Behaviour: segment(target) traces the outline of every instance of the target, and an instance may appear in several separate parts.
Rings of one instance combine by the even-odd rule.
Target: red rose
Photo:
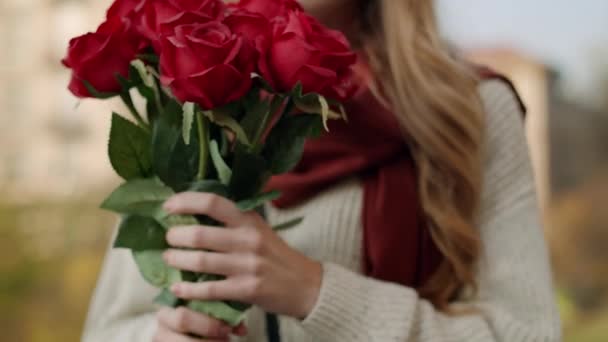
[[[261,14],[251,12],[241,9],[236,9],[229,14],[223,21],[234,33],[241,35],[246,38],[255,46],[259,53],[265,53],[270,43],[272,32],[272,26],[269,20]]]
[[[119,22],[115,21],[106,21],[96,32],[77,37],[70,40],[67,55],[62,61],[64,65],[72,70],[72,77],[69,88],[77,97],[90,97],[91,95],[85,86],[84,81],[88,82],[95,90],[105,93],[118,93],[122,89],[116,78],[117,74],[127,78],[130,63],[145,45],[139,36],[134,34],[129,21],[126,19]]]
[[[289,91],[299,82],[302,86],[304,93],[314,92],[338,100],[343,100],[352,94],[354,87],[352,80],[352,67],[356,60],[356,55],[351,49],[344,35],[337,31],[326,28],[315,19],[303,12],[295,11],[289,13],[286,20],[276,21],[271,45],[266,56],[262,56],[259,68],[261,74],[276,90],[284,92]]]
[[[136,9],[141,0],[116,0],[107,11],[106,16],[106,20],[98,27],[97,32],[102,33],[111,33],[126,29],[136,35],[135,25],[132,25]]]
[[[151,41],[155,50],[159,53],[160,45],[160,35],[168,31],[172,31],[174,27],[184,23],[184,16],[187,16],[189,23],[200,23],[223,18],[226,8],[223,2],[219,0],[143,0],[137,8],[138,24],[138,28],[142,35]]]
[[[110,21],[111,20],[122,20],[122,18],[128,17],[136,8],[141,2],[141,0],[116,0],[111,6],[108,10],[106,16],[106,20]]]
[[[273,19],[277,17],[285,15],[291,11],[298,10],[303,11],[303,9],[296,0],[242,0],[231,7],[241,8],[247,10],[251,12],[258,13],[263,15],[269,19]]]
[[[162,53],[160,59],[161,82],[170,88],[177,99],[183,102],[195,102],[205,109],[209,109],[226,104],[240,98],[246,94],[251,85],[251,73],[255,70],[256,51],[242,36],[233,34],[228,26],[216,21],[212,21],[207,23],[177,26],[173,34],[163,37],[161,44]]]

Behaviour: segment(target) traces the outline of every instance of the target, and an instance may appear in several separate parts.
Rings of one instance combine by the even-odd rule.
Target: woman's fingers
[[[157,317],[160,325],[169,329],[168,335],[172,332],[179,335],[184,335],[192,333],[201,336],[205,336],[205,341],[227,341],[233,328],[226,324],[218,320],[203,314],[191,310],[184,307],[179,307],[175,309],[167,308],[161,308],[158,312]],[[198,340],[183,336],[179,339],[170,339],[165,341],[196,341]]]
[[[240,336],[242,337],[247,335],[248,331],[247,326],[243,323],[240,324],[234,328],[233,329],[232,333],[235,335]]]
[[[171,290],[177,297],[185,299],[208,300],[232,300],[255,304],[256,298],[262,297],[262,283],[260,278],[256,277],[233,277],[222,280],[201,282],[197,283],[184,282],[176,283],[171,286]]]
[[[201,214],[206,215],[229,226],[236,225],[242,222],[245,216],[236,206],[233,202],[221,196],[212,193],[194,192],[183,192],[172,196],[164,203],[163,208],[171,214]]]
[[[164,252],[163,256],[166,263],[169,265],[182,270],[204,273],[216,274],[228,276],[243,273],[249,271],[249,262],[247,261],[250,257],[245,255],[187,250],[181,250],[174,249]]]
[[[205,340],[192,338],[182,334],[177,333],[161,325],[160,325],[153,338],[153,342],[202,342]],[[225,342],[230,340],[226,339],[222,340],[218,340],[219,341]]]
[[[198,226],[179,226],[171,228],[166,235],[167,242],[174,247],[179,247],[197,249],[205,249],[221,252],[244,251],[249,245],[248,234],[244,234],[238,229],[231,229],[207,226]]]

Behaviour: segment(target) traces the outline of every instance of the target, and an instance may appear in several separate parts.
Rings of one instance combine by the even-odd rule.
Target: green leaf
[[[301,158],[306,138],[318,134],[320,130],[321,120],[317,115],[307,114],[300,114],[298,115],[289,115],[282,118],[279,122],[272,130],[267,139],[263,153],[265,159],[269,162],[271,170],[273,174],[279,174],[287,172],[297,165]]]
[[[192,191],[213,193],[227,198],[229,197],[228,187],[217,180],[204,180],[200,181],[196,181],[189,184],[188,190]]]
[[[173,284],[182,280],[181,273],[178,269],[172,268],[165,263],[162,257],[163,250],[147,250],[145,251],[132,251],[135,261],[142,276],[147,282],[156,287],[168,287]]]
[[[257,74],[253,74],[254,87],[257,87],[262,89],[270,93],[277,93],[273,88],[261,75]]]
[[[193,310],[210,316],[223,321],[233,327],[238,325],[242,322],[245,317],[246,312],[241,310],[237,310],[233,308],[225,302],[217,301],[190,301],[187,306]]]
[[[151,171],[151,138],[150,134],[135,124],[113,112],[108,149],[109,157],[111,164],[114,169],[123,179],[128,180],[135,178],[141,178],[149,176]]]
[[[199,223],[193,215],[170,215],[162,209],[164,202],[174,194],[173,190],[165,186],[156,179],[136,179],[125,183],[118,188],[102,203],[101,208],[124,214],[138,215],[153,218],[166,229],[176,226],[183,225],[194,225]]]
[[[301,82],[297,82],[291,92],[292,97],[297,97],[299,98],[303,96],[303,88]]]
[[[346,120],[346,115],[343,106],[338,102],[334,100],[329,100],[320,94],[314,93],[302,94],[302,85],[299,83],[292,89],[291,94],[297,109],[305,113],[316,114],[320,114],[323,120],[323,125],[326,130],[328,130],[327,121],[330,119],[342,119]],[[338,113],[332,110],[330,104],[341,111]]]
[[[271,115],[271,108],[270,101],[259,99],[259,95],[253,99],[251,104],[246,108],[247,112],[241,123],[242,128],[252,143],[256,145],[266,128]]]
[[[300,224],[304,219],[303,217],[300,217],[293,219],[283,223],[274,226],[271,228],[275,231],[280,231],[289,229],[296,226]]]
[[[252,198],[240,201],[236,204],[238,208],[242,211],[250,211],[255,209],[259,207],[265,203],[276,199],[280,197],[281,193],[278,191],[272,191],[265,193],[261,194]]]
[[[260,192],[263,186],[271,175],[266,161],[263,157],[256,153],[249,151],[247,147],[237,142],[234,153],[233,168],[233,172],[229,188],[229,192],[235,200],[239,200],[251,197]]]
[[[151,88],[155,87],[155,84],[154,77],[148,70],[145,64],[142,60],[138,59],[136,59],[132,61],[130,65],[136,70],[143,84],[148,87]]]
[[[203,114],[212,122],[220,126],[228,129],[233,132],[236,136],[237,140],[243,144],[250,145],[249,139],[243,129],[235,119],[228,113],[222,111],[216,110],[211,111],[204,111]]]
[[[147,117],[150,122],[155,121],[159,114],[160,108],[160,101],[153,68],[147,65],[140,59],[136,59],[131,62],[129,69],[129,82],[123,85],[123,90],[126,86],[131,87],[135,87],[138,91],[146,100]]]
[[[199,151],[198,134],[190,134],[190,144],[188,145],[184,142],[182,129],[183,119],[182,114],[183,110],[181,105],[172,99],[164,109],[163,114],[155,121],[152,139],[152,163],[155,174],[167,185],[177,192],[185,190],[190,182],[195,179],[198,171],[199,155]]]
[[[97,91],[91,83],[85,80],[82,80],[82,82],[85,87],[91,96],[98,99],[106,99],[114,97],[118,95],[119,95],[119,93],[109,92],[101,92]]]
[[[147,101],[146,102],[146,114],[148,121],[152,126],[160,114],[160,110],[163,110],[156,104],[156,100],[157,93],[155,90],[148,88],[140,84],[137,88],[141,95],[145,97]]]
[[[186,102],[183,106],[183,118],[182,133],[185,144],[189,146],[190,140],[190,136],[195,113],[195,104],[191,102]]]
[[[165,229],[168,229],[175,226],[183,226],[196,225],[199,223],[195,217],[191,215],[165,215],[161,217],[157,217],[157,220],[162,224]]]
[[[154,105],[155,103],[155,99],[156,95],[154,89],[146,86],[142,84],[137,85],[137,89],[142,96],[147,100],[147,106],[150,105]]]
[[[313,114],[320,114],[322,118],[324,129],[329,130],[326,122],[330,119],[336,119],[343,118],[343,115],[341,113],[337,113],[330,109],[329,103],[324,97],[319,94],[314,93],[310,93],[302,96],[294,96],[293,99],[295,103],[297,109],[303,112]]]
[[[112,247],[119,248],[126,248],[137,251],[165,249],[169,247],[165,239],[166,231],[155,219],[136,215],[128,215],[121,222],[117,236]]]
[[[210,155],[216,170],[219,178],[222,184],[228,185],[232,176],[232,171],[223,159],[221,154],[219,148],[217,141],[213,140],[210,143]]]
[[[338,110],[338,112],[343,120],[346,121],[348,121],[348,117],[345,110],[344,105],[340,102],[334,99],[327,99],[328,102],[331,107],[339,109]]]
[[[136,82],[124,77],[120,74],[116,72],[115,77],[117,81],[120,85],[122,89],[121,94],[121,99],[123,94],[129,94],[129,90],[136,85]],[[128,106],[133,106],[133,104],[131,99],[130,96],[128,100],[123,99]]]
[[[175,193],[172,190],[165,186],[155,179],[134,179],[123,184],[113,191],[107,199],[102,203],[101,208],[112,211],[125,214],[139,215],[149,217],[162,217],[166,214],[162,210],[162,206],[163,202]]]
[[[159,295],[154,299],[154,303],[164,306],[171,307],[176,307],[182,300],[174,295],[169,289],[165,288],[163,288]]]

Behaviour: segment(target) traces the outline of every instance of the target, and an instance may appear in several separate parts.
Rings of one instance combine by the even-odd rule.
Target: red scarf
[[[329,123],[330,132],[307,142],[302,160],[292,172],[273,177],[268,188],[280,190],[283,195],[273,204],[281,209],[300,203],[330,186],[353,176],[358,176],[362,182],[364,193],[362,216],[363,230],[364,273],[371,277],[416,288],[421,287],[437,269],[443,258],[432,239],[423,217],[417,190],[417,178],[415,165],[394,114],[377,100],[368,89],[361,89],[345,106],[349,121],[334,120]],[[487,69],[480,69],[481,78],[503,78]]]

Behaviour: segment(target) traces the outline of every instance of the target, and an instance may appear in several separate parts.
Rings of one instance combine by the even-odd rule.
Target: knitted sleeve
[[[475,298],[454,303],[459,306],[471,306],[478,309],[474,315],[450,316],[436,310],[428,301],[420,299],[414,289],[369,278],[332,263],[324,263],[324,273],[319,299],[309,315],[300,325],[319,342],[334,342],[477,341],[559,341],[561,337],[559,320],[554,301],[550,270],[523,125],[521,109],[512,91],[502,81],[486,81],[479,87],[487,114],[487,128],[485,150],[483,190],[479,226],[483,248],[477,275],[479,289]]]
[[[139,272],[130,251],[122,249],[109,249],[105,258],[95,291],[92,298],[82,338],[82,342],[151,342],[156,329],[155,308],[153,300],[159,291],[145,282]]]

